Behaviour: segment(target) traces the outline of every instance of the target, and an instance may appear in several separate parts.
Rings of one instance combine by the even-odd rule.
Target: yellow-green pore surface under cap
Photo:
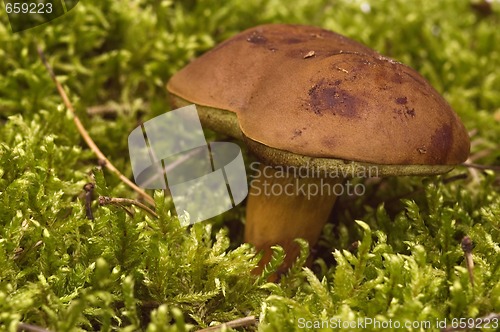
[[[413,69],[383,56],[361,44],[340,35],[315,27],[292,25],[263,25],[245,31],[227,40],[195,60],[172,77],[167,86],[176,107],[192,103],[197,104],[202,122],[210,128],[244,140],[251,151],[269,164],[281,165],[335,168],[359,168],[378,166],[379,176],[390,175],[437,174],[446,172],[467,159],[470,146],[467,132],[459,118],[443,98]]]

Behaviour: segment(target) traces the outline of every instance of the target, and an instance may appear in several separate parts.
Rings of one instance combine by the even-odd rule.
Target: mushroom
[[[193,61],[172,77],[167,86],[175,108],[196,103],[201,121],[206,127],[242,140],[253,154],[262,162],[250,187],[247,205],[245,240],[265,252],[257,273],[269,260],[272,252],[270,246],[277,244],[283,246],[287,255],[281,270],[286,270],[298,255],[298,246],[293,240],[300,237],[315,245],[335,202],[336,195],[298,191],[293,194],[265,192],[266,187],[296,188],[340,185],[345,177],[366,174],[366,170],[376,170],[376,176],[429,175],[445,173],[468,158],[470,144],[467,132],[456,113],[430,84],[414,70],[405,65],[386,57],[359,43],[333,32],[310,26],[273,24],[254,27],[232,37]],[[307,175],[292,173],[290,169],[310,171]]]

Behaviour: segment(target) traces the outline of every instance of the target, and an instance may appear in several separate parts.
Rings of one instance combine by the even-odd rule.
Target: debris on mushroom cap
[[[383,165],[457,165],[468,157],[470,144],[467,132],[456,114],[442,97],[414,70],[398,62],[383,56],[363,45],[340,35],[315,27],[291,25],[263,25],[245,31],[224,42],[194,61],[172,77],[167,87],[174,99],[215,109],[228,118],[235,114],[238,120],[227,121],[229,127],[239,124],[243,138],[251,143],[249,149],[264,158],[262,147],[269,147],[286,155],[333,159]],[[451,167],[424,168],[415,169],[408,168],[407,175],[448,171]],[[219,122],[216,127],[224,130],[224,121],[218,116],[202,118],[210,126],[211,122]],[[314,49],[314,56],[303,58]],[[232,128],[233,136],[241,135]]]

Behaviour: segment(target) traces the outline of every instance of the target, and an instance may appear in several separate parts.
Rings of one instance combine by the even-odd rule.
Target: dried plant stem
[[[92,194],[95,187],[96,186],[92,183],[88,183],[84,186],[85,196],[85,203],[86,215],[89,220],[94,220],[94,217],[92,211],[92,205],[91,207],[92,201]]]
[[[500,171],[500,166],[484,165],[472,163],[463,163],[462,165],[469,168],[472,168],[486,170]]]
[[[474,287],[474,274],[473,276],[474,263],[472,255],[473,244],[471,239],[469,236],[465,236],[462,240],[461,245],[463,251],[464,251],[466,266],[468,271],[469,277],[472,287],[473,289]]]
[[[125,207],[128,206],[134,205],[148,213],[152,216],[156,218],[159,218],[158,214],[144,204],[138,201],[130,199],[124,198],[117,198],[104,196],[100,196],[99,199],[99,203],[101,206],[108,205],[114,205],[123,208],[129,215],[133,216],[133,214]]]
[[[149,203],[154,206],[154,202],[153,198],[122,174],[107,158],[101,151],[90,136],[77,115],[64,89],[57,79],[51,67],[48,63],[41,48],[37,44],[37,49],[40,57],[56,86],[59,93],[62,98],[65,105],[72,113],[75,124],[79,132],[89,147],[104,164],[107,169],[114,173],[125,183],[142,197]]]
[[[41,327],[29,324],[23,323],[19,323],[17,327],[17,331],[20,332],[24,331],[33,332],[50,332],[50,331]]]
[[[220,331],[222,328],[224,326],[232,328],[247,326],[253,325],[257,325],[258,321],[255,316],[249,316],[247,317],[241,318],[224,323],[219,325],[206,328],[197,331],[200,332],[205,332]]]

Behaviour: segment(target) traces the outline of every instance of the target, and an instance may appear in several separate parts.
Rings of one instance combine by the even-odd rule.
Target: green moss
[[[81,1],[70,13],[50,23],[18,34],[11,34],[6,15],[0,16],[0,329],[15,332],[18,322],[42,326],[52,331],[109,330],[184,331],[251,315],[260,316],[260,331],[290,331],[300,329],[300,322],[351,321],[367,317],[385,321],[439,321],[483,316],[500,311],[500,185],[498,174],[460,168],[445,176],[429,178],[409,177],[369,180],[363,197],[341,197],[334,212],[335,221],[325,227],[312,269],[304,268],[308,249],[302,241],[302,255],[290,272],[277,285],[265,282],[284,257],[279,248],[261,278],[250,275],[259,258],[250,246],[241,243],[243,207],[185,230],[170,213],[173,204],[159,192],[154,193],[160,219],[153,219],[138,209],[133,219],[120,208],[93,206],[95,220],[86,219],[83,184],[96,181],[95,195],[136,198],[135,194],[112,175],[96,168],[96,159],[85,146],[37,54],[36,43],[41,45],[94,140],[112,162],[129,177],[131,173],[126,136],[140,123],[170,109],[164,85],[169,77],[193,58],[229,36],[254,25],[271,22],[313,24],[345,34],[417,69],[443,94],[473,133],[472,155],[476,163],[500,165],[500,94],[500,61],[499,6],[497,1],[488,17],[473,10],[469,1],[351,1],[297,0],[291,7],[288,1],[177,1]],[[466,234],[474,241],[474,288],[470,283],[460,242]],[[115,110],[112,119],[87,115],[86,108],[102,104]],[[467,173],[468,179],[452,177]]]

